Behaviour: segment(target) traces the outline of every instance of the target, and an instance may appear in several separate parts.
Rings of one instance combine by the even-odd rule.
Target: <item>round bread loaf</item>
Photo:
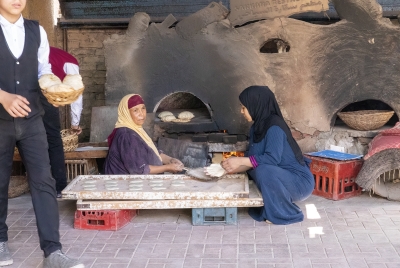
[[[61,84],[54,85],[47,88],[46,91],[51,92],[74,92],[74,90],[71,86],[67,85],[61,83]]]
[[[62,83],[60,79],[56,76],[53,74],[43,74],[38,81],[39,83],[40,88],[44,90],[48,89],[48,88]]]
[[[177,118],[173,115],[168,115],[163,117],[160,119],[164,122],[171,122],[175,120]]]
[[[71,87],[75,90],[80,90],[84,88],[81,75],[77,74],[73,75],[66,75],[63,81],[63,84],[67,85]]]
[[[160,118],[162,118],[166,116],[171,115],[173,116],[173,113],[169,111],[164,111],[158,114],[159,119]]]
[[[188,111],[185,111],[181,112],[178,116],[179,119],[187,119],[185,120],[189,119],[189,120],[193,118],[194,118],[194,114]]]

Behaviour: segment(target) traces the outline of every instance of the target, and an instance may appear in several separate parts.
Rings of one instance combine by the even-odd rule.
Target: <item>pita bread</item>
[[[84,88],[81,75],[77,74],[75,75],[66,75],[63,81],[63,84],[67,85],[74,89],[75,90],[80,90]]]
[[[194,114],[188,111],[185,111],[181,112],[178,116],[179,119],[189,119],[189,120],[193,118],[194,118]]]
[[[160,119],[164,122],[171,122],[177,119],[176,118],[174,115],[168,115],[163,117]]]
[[[67,85],[63,84],[57,84],[59,85],[54,85],[46,89],[47,92],[73,92],[74,90],[73,88]]]
[[[159,119],[160,118],[162,118],[168,115],[173,115],[173,113],[169,111],[164,111],[158,114]]]
[[[205,168],[205,173],[210,176],[213,177],[220,177],[224,175],[226,171],[225,170],[220,164],[211,164],[210,166],[206,167]]]
[[[43,75],[42,75],[38,81],[39,81],[39,85],[41,89],[45,90],[55,85],[61,84],[62,83],[60,79],[56,76],[53,74],[45,74]]]

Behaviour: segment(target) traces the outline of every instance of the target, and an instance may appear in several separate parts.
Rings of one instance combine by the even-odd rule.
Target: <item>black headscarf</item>
[[[266,86],[250,86],[243,91],[239,96],[240,101],[247,109],[254,122],[253,126],[254,130],[253,142],[257,143],[263,140],[269,128],[275,125],[280,127],[286,134],[288,143],[293,151],[298,162],[304,166],[305,162],[301,150],[292,135],[290,130],[283,117],[273,92]]]

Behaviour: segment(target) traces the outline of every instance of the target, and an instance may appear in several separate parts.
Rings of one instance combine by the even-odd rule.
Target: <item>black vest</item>
[[[31,111],[27,117],[29,118],[39,114],[43,114],[43,109],[40,103],[40,94],[41,94],[38,82],[38,50],[41,42],[39,25],[37,21],[28,20],[24,19],[25,35],[25,42],[22,54],[18,59],[14,57],[8,46],[3,32],[0,26],[0,86],[1,90],[14,94],[20,95],[24,97],[28,100]],[[0,107],[0,119],[12,120],[12,118],[1,104]]]

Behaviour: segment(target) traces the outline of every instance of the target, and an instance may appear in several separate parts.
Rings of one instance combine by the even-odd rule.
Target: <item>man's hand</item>
[[[78,135],[82,133],[82,130],[80,126],[79,125],[77,126],[71,125],[71,129],[72,129],[74,133]]]
[[[14,118],[19,117],[26,117],[31,110],[28,105],[30,104],[26,98],[19,95],[9,93],[2,90],[0,90],[0,102],[3,106],[6,111]]]

